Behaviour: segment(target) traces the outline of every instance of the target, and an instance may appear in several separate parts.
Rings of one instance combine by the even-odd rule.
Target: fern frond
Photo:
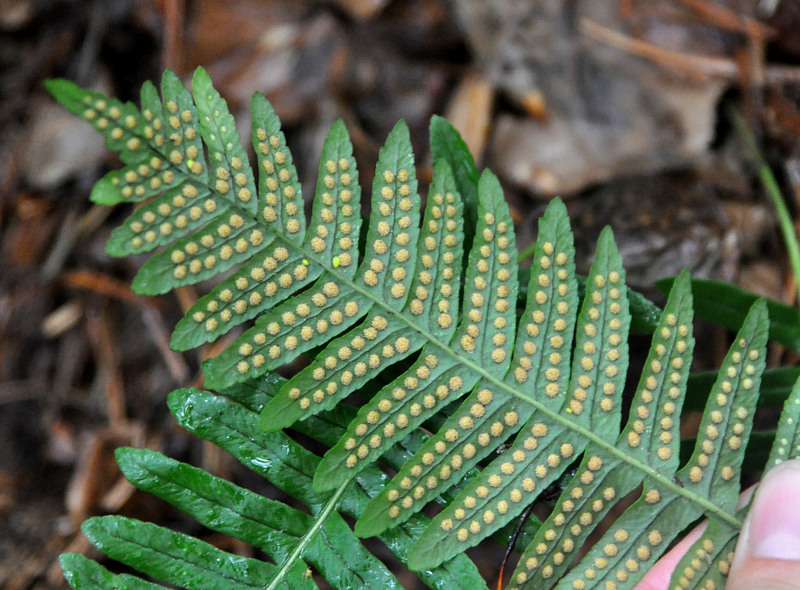
[[[404,437],[409,428],[419,424],[445,405],[468,393],[479,380],[479,375],[466,370],[444,350],[456,348],[465,354],[491,359],[491,369],[498,375],[504,372],[509,360],[505,345],[513,335],[516,286],[507,267],[515,257],[510,218],[495,177],[485,174],[479,185],[481,219],[467,266],[471,270],[465,278],[465,304],[459,329],[455,330],[453,316],[458,310],[457,302],[451,305],[452,295],[456,293],[452,281],[437,285],[425,285],[432,272],[425,269],[431,254],[421,256],[422,268],[418,275],[424,279],[414,294],[424,310],[424,300],[433,299],[436,305],[432,306],[430,324],[441,342],[452,339],[451,347],[429,346],[424,349],[414,365],[382,390],[359,413],[341,444],[329,452],[324,463],[325,469],[314,480],[321,486],[328,486],[343,477],[351,477],[361,464],[378,458],[381,450]],[[445,248],[440,252],[439,259],[446,264],[458,261],[444,238]],[[454,268],[447,266],[438,273],[445,278],[457,276]],[[504,294],[491,306],[490,294],[498,291]],[[445,212],[454,214],[459,210],[452,205],[444,206]],[[425,251],[434,253],[436,244],[432,241]],[[369,516],[359,521],[376,523],[374,517]],[[441,194],[436,193],[433,200],[435,204]],[[434,204],[434,212],[440,207]]]
[[[287,301],[289,294],[323,275],[323,266],[336,266],[341,276],[350,278],[356,269],[351,257],[357,246],[361,223],[358,207],[360,192],[356,168],[348,135],[343,123],[339,121],[333,125],[325,141],[311,225],[315,230],[306,237],[306,247],[315,255],[290,247],[294,241],[275,248],[269,256],[256,259],[252,265],[238,272],[198,301],[179,324],[175,332],[186,341],[180,345],[193,346],[191,334],[196,333],[198,320],[208,323],[207,314],[217,323],[212,338],[230,328],[228,319],[236,314],[238,301],[244,300],[249,306],[245,318],[275,308],[269,316],[261,315],[254,326],[218,357],[209,361],[204,368],[209,386],[220,386],[230,382],[233,375],[239,381],[261,374],[291,360],[303,352],[324,342],[325,335],[331,337],[351,326],[369,310],[361,297],[353,297],[344,315],[338,309],[346,306],[346,294],[324,276],[309,289]],[[291,202],[279,207],[275,193],[268,192],[265,213],[270,219],[280,209],[294,214],[284,224],[291,229],[305,226],[301,205]],[[279,137],[278,145],[283,145],[276,118],[272,112],[275,123],[267,126],[269,137]],[[262,155],[262,168],[272,170],[275,165],[273,161]],[[341,316],[341,321],[331,321],[334,310]],[[265,151],[265,143],[259,142],[255,150]],[[275,178],[266,188],[280,186]],[[261,128],[257,127],[255,133],[258,138]]]
[[[193,467],[173,460],[153,451],[130,449],[119,449],[116,454],[119,465],[128,480],[142,490],[147,491],[181,508],[203,525],[241,540],[261,550],[277,563],[284,563],[291,550],[313,525],[313,517],[276,501],[268,499]],[[394,579],[352,534],[345,521],[335,518],[328,518],[319,534],[314,536],[304,553],[308,560],[321,575],[330,578],[339,577],[345,587],[374,588],[389,588],[396,584]],[[294,567],[303,572],[308,568],[301,560]],[[370,572],[369,580],[365,579],[364,572]]]
[[[786,400],[781,414],[772,449],[765,468],[767,470],[785,461],[800,458],[800,402],[800,377],[795,383],[789,396]]]
[[[317,489],[330,489],[340,484],[371,463],[451,400],[451,394],[462,372],[455,361],[442,353],[441,349],[429,343],[424,347],[411,367],[383,388],[367,403],[363,405],[343,437],[324,457],[317,471],[314,484]],[[459,307],[457,273],[462,266],[463,207],[446,163],[440,162],[436,168],[422,227],[422,242],[425,247],[412,291],[415,297],[409,305],[411,312],[442,341],[449,341],[457,327],[452,316],[457,316]],[[421,272],[437,277],[425,286],[420,279]],[[442,294],[435,307],[431,295]],[[438,246],[447,242],[451,249],[441,250]],[[397,421],[401,414],[406,417]],[[340,349],[336,356],[342,357]]]
[[[91,196],[99,203],[144,202],[113,234],[108,249],[114,255],[154,252],[135,279],[134,289],[154,294],[215,277],[220,282],[192,306],[173,333],[172,346],[183,350],[220,338],[237,325],[255,320],[229,348],[203,365],[207,385],[227,398],[197,389],[174,391],[168,402],[180,424],[222,448],[306,506],[310,516],[150,451],[121,450],[117,459],[131,481],[191,513],[200,523],[258,546],[279,565],[236,559],[218,567],[228,554],[155,526],[113,516],[89,521],[85,531],[105,552],[170,583],[187,584],[208,567],[207,584],[306,586],[307,563],[338,587],[399,587],[399,582],[355,537],[377,535],[430,586],[480,588],[477,570],[462,552],[509,525],[571,466],[578,466],[549,517],[528,543],[512,580],[512,588],[631,588],[681,531],[704,512],[712,519],[700,546],[711,567],[686,563],[700,579],[720,579],[741,522],[734,510],[741,467],[763,371],[768,322],[765,302],[754,303],[709,393],[694,454],[679,471],[679,416],[686,396],[692,352],[692,292],[686,271],[674,282],[629,411],[623,405],[632,317],[655,311],[626,288],[624,268],[610,228],[601,233],[593,266],[585,283],[576,276],[573,238],[564,203],[553,199],[542,218],[528,286],[519,285],[513,224],[498,180],[489,170],[479,174],[457,132],[442,119],[432,120],[433,177],[423,215],[408,128],[400,121],[381,148],[371,195],[371,215],[361,251],[361,196],[352,146],[343,122],[334,123],[324,142],[310,220],[306,225],[300,186],[277,116],[267,100],[256,93],[251,104],[255,171],[251,168],[226,104],[199,68],[190,94],[172,72],[164,74],[160,97],[151,83],[142,87],[141,110],[60,80],[48,83],[52,94],[98,129],[126,165],[98,182]],[[641,485],[641,496],[571,571],[575,555],[615,503]],[[797,449],[797,408],[787,404],[775,446],[789,456]],[[137,584],[73,558],[67,559],[76,579]],[[287,381],[269,372],[313,349],[320,350],[307,367]],[[291,426],[329,448],[321,460],[281,430]],[[375,392],[358,410],[341,403],[349,394]],[[444,506],[432,522],[419,512],[432,500]],[[379,459],[397,474],[390,480],[375,463]],[[354,535],[344,517],[356,519]],[[517,317],[518,293],[525,308]]]
[[[408,298],[414,272],[416,244],[419,233],[419,199],[407,126],[401,122],[392,131],[379,157],[372,197],[373,215],[367,232],[364,258],[352,280],[337,276],[328,285],[333,296],[342,296],[326,320],[314,325],[323,342],[329,339],[329,325],[337,326],[350,317],[372,308],[363,323],[352,332],[330,342],[313,363],[297,374],[265,408],[262,414],[262,427],[276,429],[288,426],[298,420],[329,408],[376,376],[380,371],[417,351],[425,342],[421,334],[409,330],[406,323],[394,321]],[[298,321],[308,328],[310,323],[288,311],[289,318],[281,318],[283,323]],[[441,231],[445,223],[434,223],[438,227],[431,234]]]
[[[311,484],[319,459],[282,432],[258,432],[258,411],[276,393],[281,381],[273,379],[255,388],[244,386],[224,391],[229,397],[246,399],[247,407],[210,393],[197,390],[179,390],[171,394],[169,404],[178,422],[188,430],[222,447],[249,468],[269,479],[276,486],[305,504],[315,516],[322,510],[331,494],[313,491]],[[422,579],[441,587],[464,588],[480,587],[480,577],[471,561],[462,555],[440,567],[418,572]],[[339,505],[339,512],[352,517],[360,514],[368,501],[385,483],[385,475],[373,465],[368,469],[348,488]],[[427,518],[420,516],[413,521],[386,533],[380,538],[403,562],[407,562],[407,554],[421,529],[429,522]],[[327,444],[341,436],[342,427],[333,415],[309,420],[307,434]],[[369,567],[376,587],[394,587],[398,582],[387,582],[394,577],[378,563]],[[303,557],[324,573],[327,580],[342,588],[353,587],[336,580],[335,563],[329,563],[327,569],[305,553]],[[355,537],[337,512],[327,520],[339,521],[355,542]],[[343,555],[351,565],[366,561],[348,553]],[[346,545],[335,544],[337,551],[342,551]]]

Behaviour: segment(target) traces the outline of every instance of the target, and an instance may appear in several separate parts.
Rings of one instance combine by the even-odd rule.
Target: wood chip
[[[388,3],[388,0],[330,0],[330,4],[345,11],[352,17],[359,20],[367,20],[376,16],[379,12],[383,10]]]
[[[487,143],[495,94],[495,86],[481,74],[476,71],[468,74],[460,81],[453,94],[451,101],[446,110],[446,118],[461,134],[476,162],[480,166]]]
[[[67,331],[73,328],[80,320],[83,314],[83,307],[81,303],[75,299],[64,304],[46,316],[41,325],[42,333],[46,338],[51,339],[57,338]]]

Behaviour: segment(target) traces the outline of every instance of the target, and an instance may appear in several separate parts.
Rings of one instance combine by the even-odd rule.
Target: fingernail
[[[781,463],[768,472],[758,487],[742,533],[745,551],[748,557],[789,560],[800,560],[800,461],[793,460]]]

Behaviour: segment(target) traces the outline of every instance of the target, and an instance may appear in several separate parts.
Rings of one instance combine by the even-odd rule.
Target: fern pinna
[[[672,580],[680,588],[722,587],[743,514],[735,512],[740,470],[764,367],[768,321],[764,301],[753,305],[712,387],[691,460],[679,469],[679,420],[693,352],[691,291],[687,272],[676,280],[660,320],[630,408],[623,408],[632,308],[641,301],[626,290],[624,269],[610,229],[603,231],[581,303],[572,236],[564,204],[555,199],[542,217],[525,301],[518,307],[519,278],[513,224],[498,181],[489,170],[479,174],[456,130],[439,117],[432,120],[433,176],[423,214],[408,131],[401,121],[390,134],[376,164],[366,236],[361,236],[361,204],[358,172],[344,123],[334,123],[324,143],[310,221],[306,222],[300,185],[275,112],[262,95],[252,97],[254,172],[227,107],[203,69],[197,69],[190,94],[175,74],[166,72],[160,89],[144,84],[140,109],[57,79],[47,85],[56,98],[102,133],[126,166],[97,182],[91,197],[99,203],[144,202],[112,235],[107,250],[118,257],[156,250],[133,282],[137,292],[153,294],[227,274],[186,313],[173,334],[172,346],[182,351],[216,339],[243,322],[252,322],[227,350],[204,364],[205,383],[223,396],[196,389],[173,391],[169,406],[182,426],[219,445],[309,508],[309,515],[151,451],[120,449],[118,463],[132,483],[179,506],[209,528],[231,534],[263,550],[275,564],[229,555],[201,541],[150,524],[114,516],[90,519],[83,530],[102,551],[160,580],[190,587],[310,587],[313,571],[338,588],[400,588],[398,580],[356,538],[378,535],[431,588],[478,588],[485,584],[463,551],[494,534],[507,540],[508,530],[544,489],[574,469],[548,519],[532,530],[510,583],[513,588],[631,588],[675,537],[705,512],[713,521]],[[73,587],[152,587],[137,577],[113,574],[79,555],[61,559]],[[787,401],[771,462],[800,455],[797,434],[800,388]],[[586,552],[587,538],[619,500],[639,488],[639,497]],[[311,364],[287,381],[270,371],[312,351]],[[282,430],[290,426],[330,448],[320,459]],[[356,391],[369,398],[357,409],[340,401]],[[443,506],[432,521],[420,511],[433,500]],[[341,515],[357,519],[353,532]],[[396,472],[390,480],[376,462]]]

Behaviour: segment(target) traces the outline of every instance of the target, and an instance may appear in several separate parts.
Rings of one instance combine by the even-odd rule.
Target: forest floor
[[[255,90],[269,97],[281,118],[306,195],[312,193],[322,138],[332,122],[343,117],[353,138],[361,176],[371,180],[379,146],[399,118],[408,122],[423,181],[430,176],[428,125],[432,114],[444,114],[460,129],[481,166],[490,166],[500,177],[512,209],[520,250],[535,240],[536,220],[551,197],[563,196],[573,221],[582,268],[588,267],[600,228],[612,225],[633,286],[659,301],[653,280],[691,267],[694,276],[725,280],[791,304],[796,293],[772,207],[760,185],[752,159],[726,117],[725,103],[743,112],[795,215],[800,205],[800,8],[790,1],[720,0],[554,0],[494,3],[483,0],[129,0],[0,0],[0,587],[10,590],[64,588],[57,555],[70,550],[96,556],[77,527],[88,516],[119,511],[191,532],[235,552],[249,550],[199,528],[173,510],[128,486],[114,465],[113,449],[122,445],[151,447],[258,490],[264,486],[225,454],[179,430],[166,409],[166,394],[175,388],[201,383],[200,361],[219,352],[219,346],[180,354],[168,349],[170,330],[205,286],[154,298],[137,296],[129,287],[142,259],[110,259],[104,242],[130,210],[95,206],[87,199],[93,183],[118,162],[89,127],[55,104],[41,85],[46,78],[65,77],[123,99],[137,101],[140,85],[170,68],[188,81],[197,65],[206,68],[243,128],[249,127],[248,101]],[[725,331],[711,330],[698,367],[716,367],[725,348]],[[495,576],[502,554],[480,556],[487,580]],[[797,361],[783,353],[781,363]]]

